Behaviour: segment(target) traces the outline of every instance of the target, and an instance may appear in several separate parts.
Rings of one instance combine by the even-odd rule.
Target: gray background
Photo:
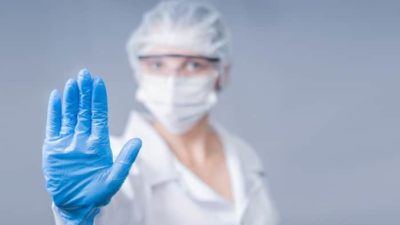
[[[284,225],[400,225],[400,155],[399,151],[400,117],[399,87],[400,83],[400,1],[378,0],[374,1],[330,0],[311,1],[287,0],[241,1],[212,1],[223,14],[233,33],[234,61],[231,83],[222,94],[220,104],[214,111],[214,117],[255,146],[262,158],[268,171],[270,186]],[[61,88],[68,77],[74,76],[84,66],[105,78],[110,96],[110,124],[112,133],[121,134],[129,109],[139,107],[133,100],[135,87],[124,48],[128,35],[138,23],[142,13],[154,5],[155,1],[102,0],[58,1],[54,0],[18,1],[0,2],[0,127],[1,147],[0,170],[0,224],[53,224],[49,198],[45,190],[41,170],[41,144],[44,134],[45,112],[48,95],[52,88]]]

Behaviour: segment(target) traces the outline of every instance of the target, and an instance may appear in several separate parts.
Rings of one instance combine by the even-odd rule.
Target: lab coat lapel
[[[248,208],[256,192],[263,187],[263,181],[265,173],[260,160],[252,148],[239,138],[229,132],[218,123],[214,121],[213,126],[217,131],[224,145],[227,160],[231,160],[231,165],[234,165],[231,169],[236,176],[232,179],[235,196],[235,200],[238,201],[235,205],[238,214],[241,219]]]

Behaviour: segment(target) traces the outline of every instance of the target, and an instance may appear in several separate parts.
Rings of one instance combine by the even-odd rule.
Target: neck
[[[208,156],[212,153],[212,149],[209,148],[208,144],[214,136],[214,132],[209,124],[208,116],[207,115],[200,119],[196,125],[186,132],[181,134],[175,134],[166,129],[163,125],[158,122],[154,122],[154,127],[170,147],[173,152],[177,157],[178,159],[191,162],[194,161],[200,162],[204,162]]]

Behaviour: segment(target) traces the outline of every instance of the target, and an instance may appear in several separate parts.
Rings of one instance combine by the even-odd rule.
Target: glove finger
[[[93,83],[91,75],[87,69],[82,69],[84,70],[81,70],[78,76],[79,98],[79,109],[77,119],[78,119],[76,129],[75,127],[75,132],[78,134],[90,134],[91,126],[91,107],[92,87],[92,83]]]
[[[61,98],[58,90],[53,90],[50,95],[48,105],[47,113],[46,134],[46,139],[50,140],[55,138],[59,136],[60,129],[61,127]]]
[[[109,133],[108,132],[108,109],[107,96],[105,84],[103,80],[96,76],[93,80],[92,106],[92,127],[91,129],[92,135],[98,138],[108,138]]]
[[[79,106],[79,90],[78,86],[77,81],[73,79],[69,79],[65,85],[63,97],[62,108],[62,120],[61,135],[67,135],[73,133],[77,122],[77,117]]]
[[[132,139],[126,143],[117,157],[112,167],[112,168],[110,176],[112,180],[121,181],[125,180],[125,179],[129,173],[129,171],[137,156],[142,145],[142,143],[140,139],[135,138],[133,139]]]

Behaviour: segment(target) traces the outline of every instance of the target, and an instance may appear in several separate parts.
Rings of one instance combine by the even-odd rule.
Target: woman
[[[133,34],[127,45],[128,54],[138,82],[136,97],[148,110],[148,114],[132,112],[124,134],[120,137],[110,137],[108,132],[107,113],[107,99],[105,85],[101,78],[92,76],[88,70],[82,70],[76,79],[69,79],[64,89],[63,100],[55,89],[50,96],[46,137],[43,147],[43,169],[47,184],[47,189],[53,199],[53,210],[57,224],[144,224],[149,225],[168,224],[240,224],[265,225],[276,224],[277,218],[266,187],[262,165],[254,150],[243,141],[230,133],[216,123],[210,121],[208,116],[211,109],[217,102],[218,92],[223,89],[229,68],[228,33],[218,13],[208,6],[197,3],[179,1],[161,3],[145,15],[141,25]]]

